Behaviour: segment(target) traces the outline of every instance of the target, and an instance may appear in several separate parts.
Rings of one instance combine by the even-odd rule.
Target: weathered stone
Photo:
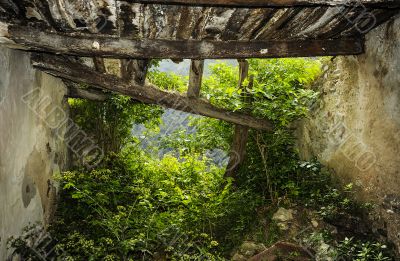
[[[280,207],[276,213],[275,212],[272,218],[273,220],[281,222],[286,222],[292,220],[293,220],[293,210],[289,209],[281,208]]]
[[[231,260],[234,261],[246,261],[247,259],[246,257],[238,253],[236,253],[232,258]]]
[[[300,246],[290,243],[284,242],[278,242],[269,248],[253,257],[247,260],[250,261],[271,261],[286,260],[301,261],[305,261],[312,260],[311,253],[306,249]]]
[[[253,242],[247,241],[240,246],[239,251],[242,254],[247,257],[250,257],[256,254],[264,249],[264,247],[257,244]]]
[[[319,223],[315,220],[311,220],[311,223],[314,228],[317,228],[319,225]]]
[[[312,159],[315,155],[325,165],[332,170],[343,184],[354,183],[356,191],[355,196],[362,201],[373,201],[378,207],[374,214],[375,226],[387,229],[389,239],[395,243],[400,254],[400,214],[397,210],[400,196],[400,163],[399,159],[400,151],[400,31],[400,17],[380,26],[369,33],[366,38],[366,53],[357,57],[336,57],[324,76],[316,86],[321,95],[319,103],[314,106],[309,117],[301,122],[297,131],[298,137],[298,148],[303,159]]]

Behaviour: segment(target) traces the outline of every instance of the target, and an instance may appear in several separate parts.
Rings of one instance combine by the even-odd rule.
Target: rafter
[[[398,7],[400,4],[398,0],[330,0],[123,0],[130,2],[135,2],[151,4],[183,5],[198,6],[213,6],[238,7],[283,7],[306,6],[369,6],[385,8],[389,8]]]
[[[78,33],[74,34],[64,34],[53,32],[47,32],[32,28],[21,26],[9,26],[6,32],[3,31],[2,37],[8,40],[8,45],[12,48],[19,48],[29,50],[81,56],[88,56],[141,59],[146,58],[165,58],[180,59],[184,58],[195,59],[234,58],[261,58],[284,57],[298,57],[321,56],[344,55],[359,54],[363,52],[363,45],[364,41],[363,37],[353,38],[331,39],[320,40],[312,39],[305,40],[269,41],[237,41],[183,40],[145,39],[141,39],[135,40],[110,36],[100,35],[90,35]]]
[[[32,62],[34,67],[48,73],[58,77],[76,82],[80,82],[103,89],[115,92],[129,96],[138,101],[149,104],[156,104],[165,107],[214,118],[237,124],[248,126],[256,129],[271,130],[274,128],[271,122],[265,119],[256,118],[250,115],[242,113],[229,111],[221,108],[216,107],[206,100],[198,98],[192,99],[178,93],[168,92],[164,91],[149,83],[143,85],[135,83],[130,83],[116,76],[97,72],[92,68],[72,60],[68,60],[61,56],[45,54],[35,54],[32,58]]]

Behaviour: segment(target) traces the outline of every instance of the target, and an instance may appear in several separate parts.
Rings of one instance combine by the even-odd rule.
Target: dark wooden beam
[[[375,7],[388,8],[399,7],[399,0],[334,0],[336,1],[328,0],[123,0],[129,2],[152,4],[180,5],[201,6],[209,6],[240,7],[283,7],[306,6],[355,6],[353,5],[362,6]]]
[[[85,99],[93,101],[97,101],[101,102],[106,100],[111,97],[110,95],[100,90],[98,90],[91,88],[82,89],[77,83],[65,80],[64,82],[67,87],[67,92],[66,96],[70,98],[78,98]]]
[[[149,83],[143,85],[135,83],[130,83],[121,78],[108,74],[98,72],[92,68],[72,60],[69,60],[61,56],[45,54],[33,54],[32,61],[34,67],[57,77],[76,82],[83,83],[103,89],[129,96],[138,101],[149,104],[156,104],[165,107],[214,118],[237,124],[248,126],[252,128],[266,130],[272,130],[273,126],[271,122],[265,119],[256,118],[248,114],[230,111],[214,106],[208,101],[200,98],[194,99],[178,93],[168,92],[164,91]]]
[[[190,98],[195,98],[199,97],[200,93],[201,86],[204,67],[204,60],[192,60],[191,63],[189,75],[189,81],[187,95]]]
[[[305,40],[271,41],[215,41],[142,39],[135,40],[102,35],[87,35],[78,33],[74,34],[64,34],[53,32],[47,32],[27,27],[17,26],[9,26],[7,32],[0,36],[0,44],[2,38],[8,39],[7,45],[12,48],[80,56],[142,59],[145,58],[200,59],[261,58],[327,56],[359,54],[363,52],[363,45],[364,41],[363,37],[353,38],[315,40],[311,39]]]

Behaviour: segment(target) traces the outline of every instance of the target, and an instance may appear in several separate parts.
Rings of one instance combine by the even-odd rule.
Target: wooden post
[[[101,73],[106,73],[105,62],[104,64],[104,59],[100,57],[94,57],[93,60],[94,66],[96,70],[97,71]]]
[[[230,158],[226,170],[225,177],[234,177],[234,176],[241,164],[244,160],[245,155],[249,128],[250,127],[236,124],[235,127],[232,145],[231,144]],[[239,64],[239,87],[242,91],[243,95],[246,95],[246,89],[243,84],[245,80],[248,76],[248,72],[249,66],[247,60],[238,60]],[[248,88],[252,88],[252,78],[251,77]]]
[[[122,59],[120,60],[121,64],[121,77],[128,82],[132,82],[143,85],[145,82],[146,77],[148,69],[148,66],[149,60],[145,59],[136,59],[138,60],[130,59]]]
[[[200,90],[202,81],[202,77],[204,68],[204,60],[200,59],[202,60],[192,60],[191,63],[190,71],[189,76],[189,83],[188,87],[187,96],[190,98],[198,98],[200,94]]]

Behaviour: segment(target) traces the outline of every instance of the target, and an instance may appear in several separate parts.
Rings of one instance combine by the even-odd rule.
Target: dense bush
[[[96,260],[104,258],[108,260],[123,260],[143,258],[147,260],[164,257],[174,260],[196,260],[202,256],[209,260],[218,260],[223,249],[218,240],[231,240],[230,235],[241,235],[248,225],[254,212],[254,207],[257,203],[257,198],[248,191],[232,191],[229,182],[223,187],[223,169],[207,164],[207,159],[197,155],[187,156],[180,162],[172,156],[167,156],[160,160],[151,158],[136,147],[131,146],[126,148],[118,155],[111,155],[106,161],[105,168],[88,171],[72,171],[62,174],[63,193],[58,214],[58,220],[53,226],[53,234],[59,241],[59,247],[65,250],[75,260]]]

